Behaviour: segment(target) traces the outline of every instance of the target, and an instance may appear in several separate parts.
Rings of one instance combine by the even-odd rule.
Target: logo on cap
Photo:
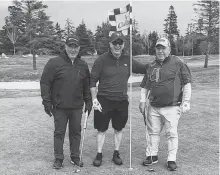
[[[122,32],[113,32],[112,34],[111,32],[110,38],[111,42],[114,41],[119,38],[123,40],[124,40],[124,34],[123,36]]]
[[[156,46],[161,45],[165,47],[170,47],[170,43],[168,39],[164,38],[161,38],[157,40]]]

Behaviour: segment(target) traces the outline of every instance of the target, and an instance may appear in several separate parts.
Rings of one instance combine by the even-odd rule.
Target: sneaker
[[[147,156],[147,158],[143,161],[143,165],[146,166],[148,166],[158,162],[158,156]]]
[[[122,160],[119,156],[119,154],[120,156],[119,151],[115,150],[113,154],[113,156],[112,161],[117,165],[122,165]]]
[[[83,167],[83,162],[81,162],[79,157],[71,157],[71,163],[74,165],[76,165],[80,167]]]
[[[58,159],[56,158],[54,162],[53,167],[55,169],[61,169],[63,166],[63,159]]]
[[[176,162],[174,161],[169,161],[168,160],[167,165],[168,170],[172,171],[176,171],[177,167]]]
[[[102,156],[103,158],[102,153],[97,153],[96,157],[93,162],[93,165],[97,167],[101,166],[102,160]]]

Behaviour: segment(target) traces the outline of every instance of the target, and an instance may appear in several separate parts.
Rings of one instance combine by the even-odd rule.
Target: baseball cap
[[[75,35],[74,35],[67,37],[67,38],[65,42],[66,45],[70,46],[74,44],[80,45],[79,44],[79,38]]]
[[[166,38],[161,38],[157,40],[157,42],[155,46],[158,47],[156,46],[161,45],[165,47],[170,47],[170,43],[168,39]]]
[[[122,32],[113,32],[110,37],[110,42],[112,42],[118,39],[120,39],[124,41],[124,36]]]

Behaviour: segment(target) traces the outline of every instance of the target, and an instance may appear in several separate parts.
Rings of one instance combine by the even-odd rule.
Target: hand
[[[47,114],[51,117],[52,115],[52,108],[53,108],[51,104],[49,103],[45,104],[44,105],[44,109]]]
[[[140,102],[139,107],[140,112],[143,114],[144,114],[146,105],[146,102]]]
[[[102,112],[102,108],[101,105],[97,99],[96,97],[93,101],[93,109],[96,110],[100,110],[98,111]]]
[[[88,116],[89,116],[92,109],[92,104],[93,106],[92,101],[88,101],[86,102],[85,103],[85,107],[84,112],[86,113],[88,110]]]
[[[183,101],[183,102],[180,107],[181,107],[182,112],[184,113],[189,111],[190,109],[190,102],[188,101]]]

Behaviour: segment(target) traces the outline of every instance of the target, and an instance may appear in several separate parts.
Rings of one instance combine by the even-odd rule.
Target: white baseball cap
[[[168,39],[166,38],[159,38],[157,41],[157,42],[155,46],[158,47],[156,46],[161,45],[165,47],[170,47],[170,43]]]

